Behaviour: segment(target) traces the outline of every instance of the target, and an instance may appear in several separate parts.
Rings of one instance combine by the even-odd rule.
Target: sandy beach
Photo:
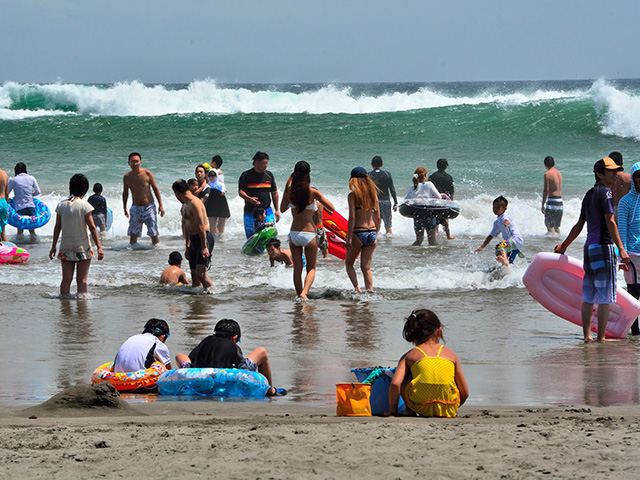
[[[640,467],[638,451],[640,407],[463,407],[457,419],[357,417],[337,417],[333,408],[278,403],[278,399],[262,402],[179,401],[130,404],[116,396],[111,405],[88,408],[69,399],[27,408],[0,406],[0,478],[47,478],[52,479],[103,478],[194,478],[201,477],[233,479],[306,478],[337,478],[354,475],[379,478],[620,478]]]

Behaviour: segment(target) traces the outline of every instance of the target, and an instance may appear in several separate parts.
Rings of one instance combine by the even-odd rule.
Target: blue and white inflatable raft
[[[160,395],[187,395],[258,398],[265,396],[270,387],[266,378],[260,373],[241,369],[205,368],[183,368],[169,370],[160,375],[156,383]]]

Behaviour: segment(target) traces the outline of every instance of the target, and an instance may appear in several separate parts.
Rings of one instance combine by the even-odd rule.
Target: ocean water
[[[111,85],[42,84],[0,84],[0,166],[11,175],[15,162],[24,161],[41,186],[41,199],[52,208],[66,195],[70,175],[84,173],[91,183],[102,182],[115,221],[105,245],[105,261],[92,263],[89,275],[90,300],[57,299],[60,264],[47,258],[54,222],[39,230],[40,243],[26,246],[32,256],[27,266],[1,266],[0,402],[37,402],[71,384],[88,381],[93,368],[113,357],[122,340],[139,331],[149,317],[167,318],[172,329],[170,352],[189,351],[223,317],[235,318],[242,324],[244,350],[266,345],[274,365],[276,383],[292,391],[288,401],[332,402],[335,383],[351,379],[350,368],[394,364],[410,346],[401,339],[402,320],[416,307],[431,308],[442,317],[449,346],[461,357],[471,388],[470,404],[630,404],[638,402],[638,343],[632,339],[596,347],[580,345],[580,329],[545,311],[526,293],[521,280],[527,261],[517,263],[509,275],[497,279],[486,273],[494,263],[490,247],[477,256],[473,252],[492,228],[491,200],[501,194],[509,198],[509,211],[525,238],[524,252],[529,260],[539,251],[550,250],[559,240],[547,237],[540,208],[544,156],[553,155],[564,177],[564,233],[577,220],[582,195],[593,184],[592,164],[615,149],[623,153],[627,172],[640,155],[640,80],[586,81],[412,84],[288,85],[224,85],[197,80],[188,85],[144,85],[136,82]],[[342,263],[336,259],[320,260],[313,292],[317,297],[307,305],[295,303],[290,268],[269,268],[268,259],[243,257],[242,202],[237,195],[237,179],[258,149],[270,153],[270,167],[281,189],[298,160],[310,162],[312,182],[345,214],[350,169],[358,165],[369,167],[372,156],[381,155],[402,199],[410,187],[413,170],[420,165],[434,172],[437,158],[447,157],[462,214],[450,224],[456,240],[438,239],[439,246],[413,248],[412,220],[394,214],[394,237],[382,237],[372,263],[376,293],[362,296],[353,294]],[[222,155],[231,212],[227,241],[216,244],[211,275],[217,294],[199,295],[187,289],[166,289],[155,284],[171,250],[181,249],[179,206],[169,187],[175,179],[192,177],[196,165],[216,154]],[[167,214],[159,222],[161,245],[152,250],[144,237],[140,249],[127,249],[127,222],[122,210],[122,176],[128,171],[127,154],[136,150],[158,181]],[[285,244],[291,217],[286,213],[277,228]],[[568,253],[581,257],[579,238]],[[6,228],[11,239],[16,229]]]

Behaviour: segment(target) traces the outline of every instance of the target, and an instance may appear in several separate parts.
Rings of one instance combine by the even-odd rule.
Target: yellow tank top
[[[408,406],[422,416],[437,417],[456,417],[460,402],[459,391],[455,382],[455,364],[450,360],[439,357],[443,346],[441,345],[436,357],[428,357],[421,348],[416,347],[425,357],[413,364],[411,368],[413,380],[407,385],[405,393]]]

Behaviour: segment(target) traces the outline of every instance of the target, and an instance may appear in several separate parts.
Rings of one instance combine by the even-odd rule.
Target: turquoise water
[[[472,253],[488,233],[494,218],[490,201],[500,193],[510,198],[509,210],[525,239],[524,251],[529,260],[539,251],[550,250],[558,240],[546,237],[540,205],[544,156],[553,155],[564,176],[565,233],[577,219],[581,197],[593,182],[592,164],[615,149],[623,153],[627,171],[640,157],[640,80],[482,83],[317,85],[220,85],[206,81],[183,85],[146,85],[4,84],[0,86],[0,167],[12,174],[14,163],[24,161],[43,189],[42,200],[52,208],[66,195],[70,175],[84,172],[91,182],[102,182],[115,222],[105,245],[105,261],[92,263],[89,275],[89,301],[59,300],[60,263],[48,259],[53,223],[39,229],[40,244],[26,246],[32,256],[27,266],[2,268],[0,283],[4,314],[0,316],[0,363],[9,367],[0,369],[1,401],[41,400],[66,385],[89,380],[93,368],[113,357],[120,343],[153,316],[165,317],[172,327],[171,352],[188,351],[224,316],[238,319],[247,331],[244,349],[266,345],[275,363],[278,386],[290,387],[293,401],[331,401],[334,383],[352,379],[349,369],[380,364],[392,365],[408,347],[400,337],[401,320],[415,307],[433,308],[448,326],[448,343],[467,366],[473,404],[637,403],[637,395],[614,396],[615,391],[637,391],[637,371],[628,368],[638,362],[637,342],[624,340],[625,369],[607,364],[611,349],[583,352],[579,329],[545,311],[527,295],[521,280],[527,262],[517,264],[506,278],[491,278],[486,272],[494,263],[489,249],[477,256]],[[376,294],[362,297],[353,294],[341,261],[321,259],[312,293],[320,296],[305,309],[295,303],[290,269],[269,269],[267,259],[242,257],[242,201],[237,197],[236,182],[257,149],[270,153],[270,166],[281,189],[297,160],[311,163],[313,183],[345,214],[349,172],[355,165],[369,166],[372,156],[379,154],[394,177],[400,199],[407,192],[414,168],[422,165],[433,171],[437,158],[448,158],[462,212],[450,226],[457,239],[434,247],[408,248],[413,241],[412,220],[394,215],[394,237],[382,237],[373,264]],[[157,287],[157,280],[170,251],[181,248],[179,206],[169,187],[174,180],[193,176],[194,167],[217,154],[222,155],[231,211],[227,241],[216,244],[211,275],[218,293],[212,297]],[[128,170],[126,157],[136,150],[158,181],[167,213],[159,222],[161,245],[157,249],[132,250],[127,247],[127,223],[121,207],[122,177]],[[560,389],[561,371],[573,371],[580,380]],[[287,214],[278,225],[279,236],[285,243],[291,219]],[[580,258],[580,238],[569,252]]]

